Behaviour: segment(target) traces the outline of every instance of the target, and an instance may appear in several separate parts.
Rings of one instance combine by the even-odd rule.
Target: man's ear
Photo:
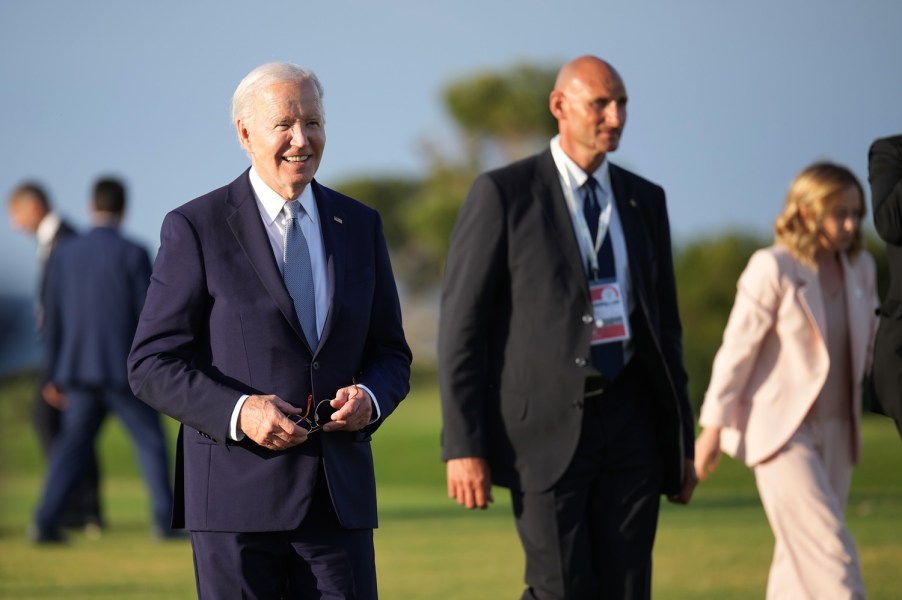
[[[248,128],[241,118],[240,118],[235,121],[236,130],[240,145],[244,148],[246,152],[250,153],[251,151]]]
[[[551,113],[556,119],[560,120],[563,115],[563,102],[565,101],[563,93],[557,90],[553,90],[549,96],[549,108]]]

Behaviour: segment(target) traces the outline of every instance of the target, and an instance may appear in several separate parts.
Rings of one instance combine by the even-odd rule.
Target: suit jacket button
[[[592,324],[594,320],[594,319],[593,315],[587,314],[582,316],[582,322],[586,324]]]
[[[312,364],[312,368],[315,370],[319,369],[319,363],[316,361],[315,360]]]
[[[587,361],[584,357],[580,357],[575,360],[576,365],[582,367],[586,366],[587,365]]]

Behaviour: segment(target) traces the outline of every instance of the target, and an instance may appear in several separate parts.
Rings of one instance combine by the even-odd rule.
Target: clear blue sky
[[[289,60],[315,70],[325,85],[328,143],[318,179],[328,185],[355,174],[416,173],[427,166],[419,150],[424,139],[452,148],[456,140],[441,107],[440,90],[448,80],[479,70],[505,68],[523,60],[555,66],[579,54],[592,53],[607,59],[623,74],[630,96],[630,113],[621,149],[611,158],[666,187],[674,232],[678,241],[740,227],[767,233],[792,176],[805,165],[822,157],[845,163],[866,179],[866,151],[873,138],[902,131],[902,3],[897,0],[760,0],[756,2],[709,0],[608,2],[591,0],[330,1],[97,1],[0,0],[0,192],[5,196],[24,177],[44,181],[62,214],[84,227],[89,186],[99,174],[118,174],[128,181],[133,205],[124,229],[155,252],[161,220],[169,209],[234,179],[248,164],[229,121],[229,101],[235,86],[251,68],[271,60]],[[6,218],[0,226],[0,293],[29,293],[34,289],[35,259],[33,241],[11,229]]]

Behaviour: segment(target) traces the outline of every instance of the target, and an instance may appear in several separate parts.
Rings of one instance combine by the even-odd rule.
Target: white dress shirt
[[[590,254],[596,250],[584,242],[579,232],[585,219],[582,209],[582,187],[590,176],[561,149],[559,135],[550,140],[550,150],[557,169],[564,196],[568,199],[567,203],[577,240],[584,258],[583,265],[588,277],[588,264]],[[607,225],[607,235],[611,236],[617,282],[626,301],[627,315],[631,314],[635,307],[635,299],[632,289],[628,254],[623,229],[610,179],[609,165],[606,158],[593,174],[598,183],[611,205],[610,219]],[[624,340],[624,361],[628,362],[633,353],[632,340]]]
[[[53,243],[53,241],[61,225],[61,219],[58,214],[54,212],[50,212],[43,217],[35,232],[35,236],[37,243],[37,249],[38,255],[42,262],[46,262],[49,256]]]
[[[308,247],[313,275],[317,328],[317,338],[321,336],[331,303],[327,275],[325,253],[320,225],[320,220],[315,198],[311,186],[307,185],[297,199],[304,210],[298,212],[298,219]],[[284,246],[284,230],[286,217],[283,210],[286,200],[266,184],[260,177],[255,168],[251,167],[249,177],[259,212],[279,268],[282,269]],[[238,430],[237,424],[239,413],[248,395],[244,394],[240,397],[232,413],[229,434],[232,439],[239,441],[244,438],[244,433]],[[368,387],[357,384],[367,392],[372,400],[374,411],[370,423],[379,419],[381,414],[376,397]]]
[[[307,185],[298,198],[303,210],[298,212],[298,221],[307,243],[313,275],[317,331],[317,340],[321,335],[330,305],[325,255],[318,211],[311,186]],[[281,271],[284,254],[284,230],[286,218],[283,208],[286,203],[285,199],[266,185],[259,176],[255,169],[251,168],[250,179],[259,211],[277,263]]]

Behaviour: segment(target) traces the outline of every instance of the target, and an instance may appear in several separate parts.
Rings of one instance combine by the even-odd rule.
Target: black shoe
[[[68,544],[68,538],[60,528],[56,527],[43,528],[36,525],[31,525],[27,532],[27,537],[32,543],[41,545],[58,544]]]

